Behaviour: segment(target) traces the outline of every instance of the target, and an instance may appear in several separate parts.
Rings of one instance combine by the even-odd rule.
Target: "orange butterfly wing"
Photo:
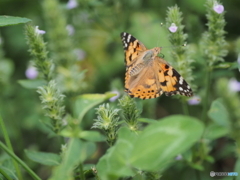
[[[189,86],[179,73],[164,60],[157,56],[154,51],[161,48],[155,48],[148,50],[140,41],[135,38],[130,34],[125,32],[120,34],[121,35],[125,56],[126,71],[125,80],[125,91],[132,97],[136,97],[142,99],[149,99],[158,97],[164,92],[167,96],[177,94],[188,96],[192,96],[193,94],[191,89]],[[153,55],[145,59],[145,55],[149,55],[147,54]]]
[[[158,80],[161,88],[167,96],[178,94],[191,97],[193,94],[193,93],[190,87],[180,74],[171,66],[164,60],[159,57],[155,57],[154,66],[158,67],[158,72],[156,72],[158,76]]]

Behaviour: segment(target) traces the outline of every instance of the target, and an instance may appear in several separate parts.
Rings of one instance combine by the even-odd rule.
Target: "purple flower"
[[[28,67],[28,68],[25,72],[26,77],[29,79],[34,79],[38,76],[38,72],[36,67],[32,66]]]
[[[35,32],[37,35],[41,34],[41,35],[46,33],[47,32],[43,30],[39,30],[37,25],[35,28]]]
[[[72,9],[77,7],[78,5],[77,1],[75,0],[69,0],[67,4],[67,9]]]
[[[176,23],[172,23],[170,27],[168,28],[170,32],[175,33],[176,32],[178,28],[175,24]]]
[[[176,156],[175,159],[176,160],[182,160],[183,158],[181,154],[180,154]]]
[[[200,97],[196,95],[197,96],[194,96],[188,99],[188,104],[191,105],[197,105],[201,102],[201,98]]]
[[[113,102],[113,101],[117,100],[120,96],[120,95],[119,91],[115,90],[110,93],[112,93],[116,94],[116,95],[110,98],[109,101]]]
[[[77,57],[77,60],[81,61],[82,60],[86,57],[86,55],[85,51],[84,51],[81,49],[75,49],[74,52]]]
[[[219,4],[216,2],[215,1],[213,8],[214,11],[219,14],[223,13],[224,9],[224,6],[220,4]]]
[[[231,78],[228,84],[229,90],[235,92],[236,92],[240,91],[240,81],[239,83],[236,79],[232,78]]]
[[[66,28],[68,32],[68,36],[69,34],[70,36],[74,34],[75,32],[75,30],[73,26],[71,25],[67,25]]]

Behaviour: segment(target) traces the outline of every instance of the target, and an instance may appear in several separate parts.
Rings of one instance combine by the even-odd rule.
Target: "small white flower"
[[[176,23],[172,23],[170,27],[168,28],[170,32],[175,33],[176,32],[178,28],[175,24]]]
[[[29,79],[34,79],[38,76],[38,72],[36,67],[32,66],[30,66],[30,68],[29,66],[25,72],[26,77]]]
[[[116,94],[116,95],[110,98],[109,101],[113,102],[119,98],[120,96],[120,95],[119,91],[115,90],[110,93],[112,93]]]
[[[72,9],[77,7],[78,5],[77,1],[75,0],[69,0],[67,4],[67,9]]]
[[[223,13],[224,9],[224,6],[220,4],[219,4],[216,2],[215,1],[213,8],[214,11],[219,14]]]
[[[235,92],[239,92],[240,90],[240,82],[238,82],[235,78],[231,78],[228,84],[229,90]]]
[[[41,34],[41,35],[46,33],[47,32],[43,30],[39,30],[37,25],[35,28],[35,32],[37,35]]]
[[[70,36],[74,34],[75,32],[75,30],[73,26],[71,25],[67,25],[66,28],[68,32],[68,36],[69,34]]]
[[[201,98],[200,97],[196,95],[197,96],[194,96],[188,99],[188,104],[191,105],[197,105],[201,102]]]

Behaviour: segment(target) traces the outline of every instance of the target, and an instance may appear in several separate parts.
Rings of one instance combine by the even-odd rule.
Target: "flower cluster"
[[[46,42],[45,44],[41,35],[45,33],[45,31],[39,30],[37,25],[35,28],[29,25],[26,25],[26,33],[27,41],[30,47],[30,49],[29,51],[32,56],[34,60],[34,65],[37,69],[37,70],[30,66],[25,72],[28,79],[34,79],[38,74],[38,72],[42,75],[45,80],[49,81],[51,78],[52,73],[53,69],[53,65],[51,60],[49,60],[47,55],[48,53],[46,49]]]
[[[37,91],[40,95],[40,100],[42,101],[43,107],[46,113],[46,116],[50,117],[52,121],[54,131],[57,133],[62,129],[63,123],[63,118],[65,111],[65,107],[63,106],[64,98],[65,97],[58,89],[54,80],[52,80],[47,84],[49,85],[45,86],[39,87]]]
[[[118,113],[120,109],[116,109],[110,108],[109,104],[104,104],[95,109],[97,110],[96,114],[98,115],[92,127],[93,128],[103,129],[107,136],[107,141],[110,146],[112,146],[116,140],[117,136],[117,131],[119,127],[119,117]]]
[[[138,121],[137,119],[139,118],[140,114],[141,113],[137,107],[135,102],[134,99],[133,99],[128,96],[124,96],[120,99],[119,100],[119,104],[122,110],[124,119],[128,125],[130,129],[134,131],[138,130]]]

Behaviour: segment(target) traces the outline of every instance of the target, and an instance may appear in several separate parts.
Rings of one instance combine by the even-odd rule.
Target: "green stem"
[[[182,104],[184,115],[189,115],[188,107],[186,101],[184,99],[186,98],[182,98]]]
[[[7,130],[5,126],[4,122],[1,116],[1,113],[0,116],[0,127],[2,131],[4,139],[6,143],[8,148],[13,152],[13,150],[10,139],[8,135]],[[13,164],[15,168],[17,176],[19,180],[22,180],[22,175],[19,167],[16,161],[13,160]]]
[[[203,105],[202,121],[206,124],[207,124],[207,115],[208,105],[209,99],[210,85],[211,73],[211,69],[209,68],[207,68],[206,81],[205,88],[206,86],[206,91],[204,100]]]
[[[195,170],[196,175],[196,179],[199,180],[201,180],[201,178],[200,174],[198,170]]]
[[[41,178],[36,175],[25,163],[26,162],[24,162],[19,158],[10,150],[1,142],[0,143],[0,148],[1,148],[10,156],[25,169],[33,178],[33,179],[37,180],[41,180]]]
[[[79,164],[79,168],[80,178],[81,180],[85,180],[85,177],[82,164],[83,163]]]
[[[6,174],[4,170],[0,168],[0,174],[4,175],[2,176],[4,177],[8,180],[13,180],[7,173]]]

